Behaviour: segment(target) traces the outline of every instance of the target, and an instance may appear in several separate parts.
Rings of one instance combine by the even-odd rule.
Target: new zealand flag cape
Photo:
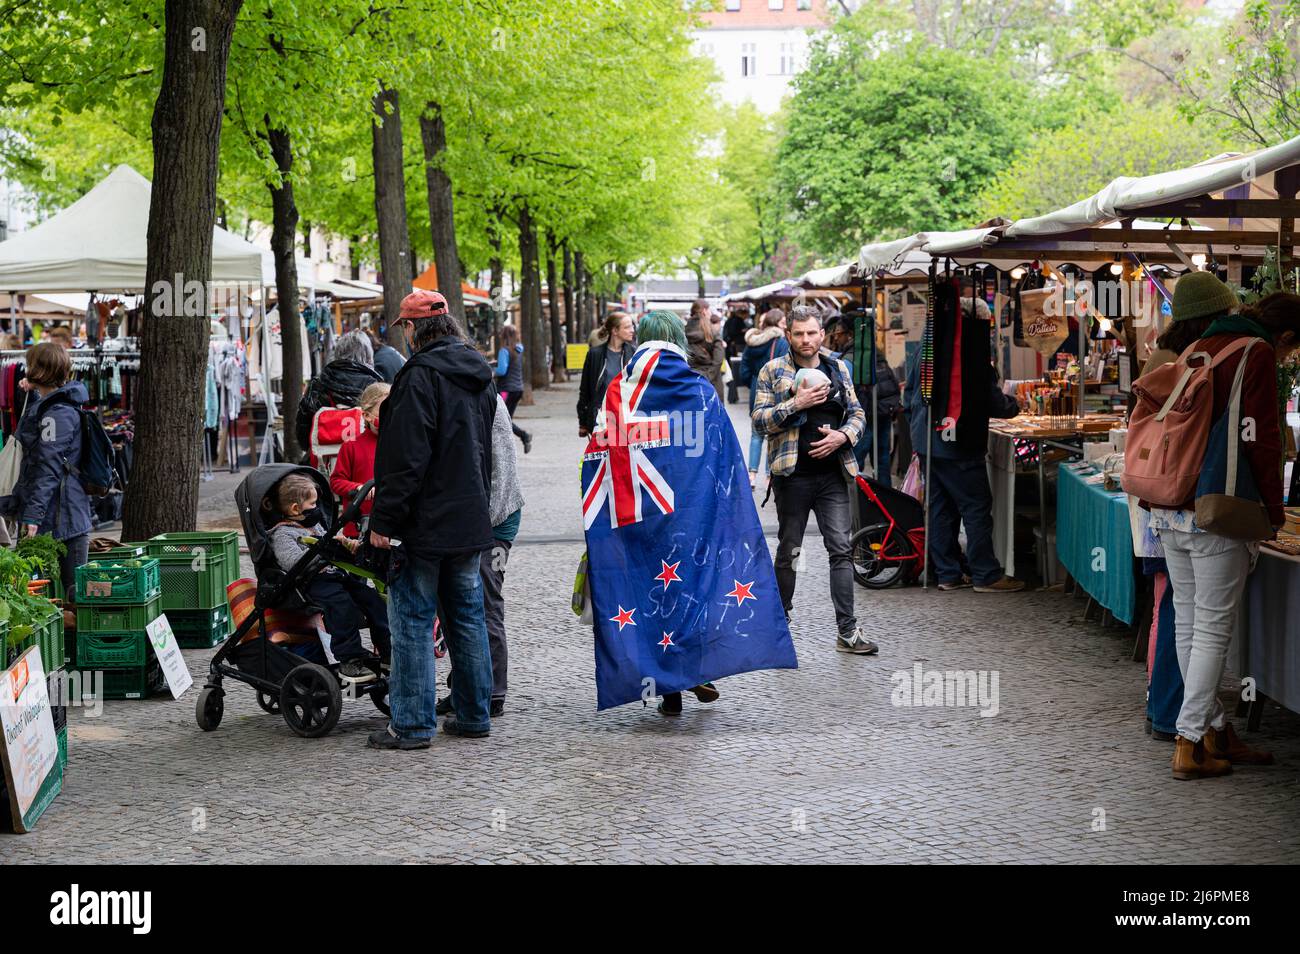
[[[610,382],[596,430],[585,451],[581,476],[594,627],[599,710],[749,671],[798,667],[777,587],[772,561],[750,490],[747,469],[735,431],[711,383],[689,368],[681,351],[667,342],[649,342],[639,347],[621,376]]]

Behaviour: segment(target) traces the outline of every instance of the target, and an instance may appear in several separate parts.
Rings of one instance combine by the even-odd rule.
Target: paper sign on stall
[[[0,674],[0,725],[4,729],[0,741],[0,757],[15,832],[22,833],[29,831],[62,788],[62,772],[58,756],[58,746],[43,665],[38,647],[32,647],[22,654],[14,665]]]
[[[1050,307],[1052,297],[1061,295],[1061,287],[1054,286],[1035,289],[1027,289],[1020,292],[1022,327],[1022,334],[1026,343],[1041,355],[1048,356],[1056,352],[1068,336],[1068,319],[1062,310]]]
[[[170,626],[167,616],[163,613],[146,627],[149,639],[174,699],[178,698],[193,684],[193,680]]]

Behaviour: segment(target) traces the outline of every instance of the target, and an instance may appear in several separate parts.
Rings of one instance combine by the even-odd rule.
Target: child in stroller
[[[332,571],[375,581],[377,605],[382,606],[387,562],[363,544],[355,551],[335,539],[345,522],[359,520],[360,504],[374,482],[364,483],[340,516],[326,477],[311,467],[278,463],[259,466],[236,488],[235,497],[257,580],[238,580],[226,589],[235,628],[210,661],[208,678],[196,701],[196,721],[205,732],[219,728],[224,710],[224,679],[233,679],[255,688],[261,709],[281,715],[294,733],[304,737],[321,737],[332,730],[341,714],[345,686],[349,699],[367,695],[384,716],[389,714],[387,674],[378,656],[355,657],[370,668],[372,679],[347,682],[329,665],[314,617],[319,613],[329,619],[345,598],[348,613],[358,612],[345,588],[341,599],[312,597],[314,580]],[[277,525],[286,522],[278,502],[280,485],[290,476],[304,481],[315,490],[317,507],[310,507],[310,497],[303,494],[294,513],[302,519],[302,510],[315,509],[312,532],[295,534],[299,555],[291,566],[283,567],[273,551],[271,536]],[[371,623],[372,639],[386,652],[386,607],[381,628]]]
[[[329,640],[329,655],[340,663],[338,675],[345,682],[362,683],[375,679],[377,674],[373,656],[363,648],[360,630],[362,620],[368,624],[372,640],[381,660],[386,663],[389,655],[390,641],[386,602],[364,579],[333,566],[326,566],[302,587],[305,596],[322,609]],[[275,499],[281,519],[273,525],[269,535],[270,545],[281,570],[288,572],[308,551],[302,540],[325,536],[315,479],[295,473],[287,475],[276,485]],[[342,538],[337,541],[351,553],[358,548],[358,542]]]

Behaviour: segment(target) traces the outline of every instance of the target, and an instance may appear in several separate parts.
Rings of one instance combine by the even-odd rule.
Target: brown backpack
[[[1126,492],[1154,506],[1177,507],[1194,498],[1214,419],[1213,368],[1240,352],[1254,339],[1242,336],[1212,358],[1208,352],[1198,350],[1200,342],[1194,343],[1175,361],[1144,374],[1132,384],[1137,401],[1129,421],[1122,486]]]

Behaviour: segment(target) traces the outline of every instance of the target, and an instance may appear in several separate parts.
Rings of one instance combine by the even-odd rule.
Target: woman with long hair
[[[1176,653],[1184,684],[1183,702],[1178,715],[1172,773],[1176,779],[1197,779],[1225,775],[1237,764],[1272,764],[1272,754],[1252,749],[1237,737],[1217,696],[1234,624],[1258,543],[1198,526],[1195,497],[1175,507],[1149,506],[1152,524],[1163,547],[1173,593]],[[1194,343],[1213,360],[1228,349],[1236,349],[1213,368],[1211,428],[1226,414],[1238,368],[1243,370],[1240,410],[1242,420],[1254,419],[1253,439],[1240,441],[1241,465],[1248,468],[1273,528],[1283,525],[1281,422],[1276,369],[1300,344],[1300,296],[1277,292],[1240,311],[1236,294],[1210,272],[1193,272],[1183,277],[1175,287],[1173,309],[1174,325],[1201,319],[1209,322]]]
[[[687,361],[690,367],[710,381],[721,399],[725,399],[722,380],[722,365],[725,360],[725,343],[715,334],[710,307],[706,300],[698,299],[691,305],[690,316],[685,326],[685,333],[688,344]]]
[[[622,312],[614,312],[609,315],[601,327],[603,342],[589,348],[582,371],[577,408],[580,437],[587,437],[594,431],[596,417],[602,405],[608,385],[619,375],[630,360],[633,352],[634,327],[631,316]]]
[[[513,423],[513,415],[518,404],[523,395],[523,364],[524,346],[520,340],[518,328],[513,324],[507,324],[502,327],[500,336],[501,346],[498,352],[495,373],[498,383],[498,389],[502,396],[512,421],[512,432],[522,441],[525,454],[531,451],[532,435]]]

